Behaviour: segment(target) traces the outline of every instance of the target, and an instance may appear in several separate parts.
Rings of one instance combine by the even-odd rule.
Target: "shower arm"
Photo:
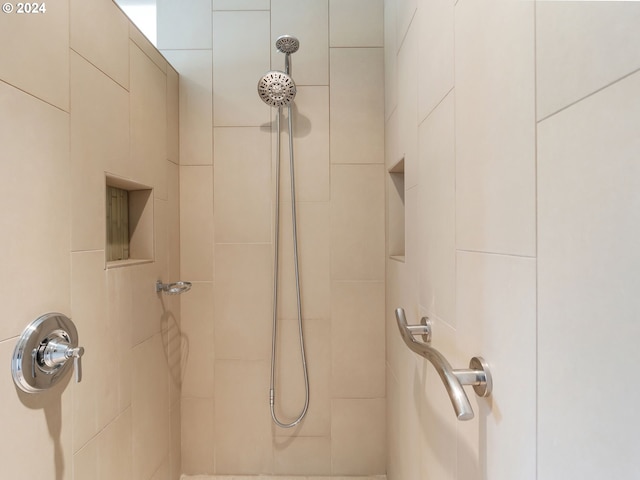
[[[421,325],[408,325],[403,308],[396,308],[395,313],[401,336],[407,346],[414,352],[420,355],[429,361],[437,371],[446,389],[458,420],[471,420],[475,415],[462,385],[472,385],[477,395],[483,397],[490,396],[492,389],[492,379],[486,362],[480,357],[473,357],[470,362],[469,369],[453,369],[451,365],[441,353],[429,345],[431,334],[430,324],[425,317]],[[414,339],[414,335],[422,335],[424,342],[420,342]]]

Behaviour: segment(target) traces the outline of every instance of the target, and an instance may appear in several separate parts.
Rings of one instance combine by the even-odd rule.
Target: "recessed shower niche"
[[[134,264],[150,262],[154,261],[153,238],[153,191],[151,187],[118,177],[107,175],[106,180],[105,216],[106,236],[105,256],[107,269]]]
[[[388,238],[389,258],[401,262],[405,262],[405,187],[404,164],[404,157],[388,170],[389,177],[388,200]]]

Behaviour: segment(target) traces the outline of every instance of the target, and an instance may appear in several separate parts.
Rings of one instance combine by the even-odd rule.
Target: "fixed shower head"
[[[281,52],[287,54],[291,54],[296,52],[299,48],[300,44],[297,38],[290,35],[283,35],[278,37],[276,41],[276,48]]]
[[[274,107],[280,107],[289,105],[294,100],[296,93],[296,85],[290,76],[283,72],[275,70],[267,72],[259,81],[257,88],[260,98],[267,104]]]

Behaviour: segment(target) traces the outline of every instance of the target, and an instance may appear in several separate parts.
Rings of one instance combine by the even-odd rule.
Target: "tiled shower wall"
[[[325,475],[376,474],[385,472],[384,282],[383,11],[382,0],[195,0],[188,2],[158,0],[158,46],[180,73],[181,137],[181,277],[194,282],[194,289],[182,299],[182,331],[189,345],[182,395],[182,453],[184,473]],[[271,68],[283,68],[283,55],[275,51],[275,39],[285,33],[300,38],[300,50],[292,56],[293,77],[298,87],[294,119],[302,301],[311,388],[310,412],[302,425],[289,431],[273,427],[268,402],[271,337],[274,161],[273,111],[259,100],[256,90],[258,79]],[[283,166],[281,278],[278,413],[284,419],[292,419],[302,407],[303,395],[297,344],[287,166]]]
[[[180,424],[178,300],[155,295],[154,281],[175,279],[179,276],[178,75],[132,25],[111,0],[58,0],[46,3],[47,12],[36,15],[1,14],[0,19],[0,145],[2,168],[0,187],[6,204],[0,215],[0,245],[5,286],[0,292],[4,315],[0,325],[0,419],[6,439],[0,449],[3,478],[65,480],[126,479],[176,480],[180,474]],[[9,371],[10,359],[20,333],[33,319],[50,310],[69,315],[77,326],[81,345],[85,347],[82,382],[75,385],[70,374],[63,384],[45,393],[28,396],[15,388]],[[152,187],[155,262],[105,270],[105,172]]]
[[[490,480],[615,477],[635,478],[639,461],[627,453],[639,445],[638,413],[625,407],[640,402],[640,387],[629,384],[619,365],[637,357],[638,315],[639,170],[640,80],[640,5],[636,2],[595,2],[432,0],[385,0],[386,146],[387,168],[404,158],[406,245],[405,262],[387,259],[388,475],[389,480],[439,479]],[[443,385],[433,368],[406,348],[398,335],[392,308],[404,306],[410,324],[427,314],[433,322],[433,344],[458,368],[465,368],[473,355],[483,355],[489,363],[494,379],[493,395],[483,400],[466,388],[477,417],[468,422],[457,422]],[[396,193],[388,179],[390,199]]]

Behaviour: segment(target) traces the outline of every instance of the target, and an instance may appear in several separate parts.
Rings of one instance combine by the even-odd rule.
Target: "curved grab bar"
[[[400,333],[406,345],[413,351],[430,361],[438,373],[445,386],[458,420],[471,420],[475,415],[462,385],[473,385],[476,393],[480,396],[486,396],[490,395],[492,388],[491,376],[486,363],[481,357],[472,357],[469,369],[453,369],[450,364],[442,354],[428,344],[414,339],[412,335],[430,336],[430,329],[428,325],[413,326],[408,325],[403,308],[396,308],[395,313]]]

